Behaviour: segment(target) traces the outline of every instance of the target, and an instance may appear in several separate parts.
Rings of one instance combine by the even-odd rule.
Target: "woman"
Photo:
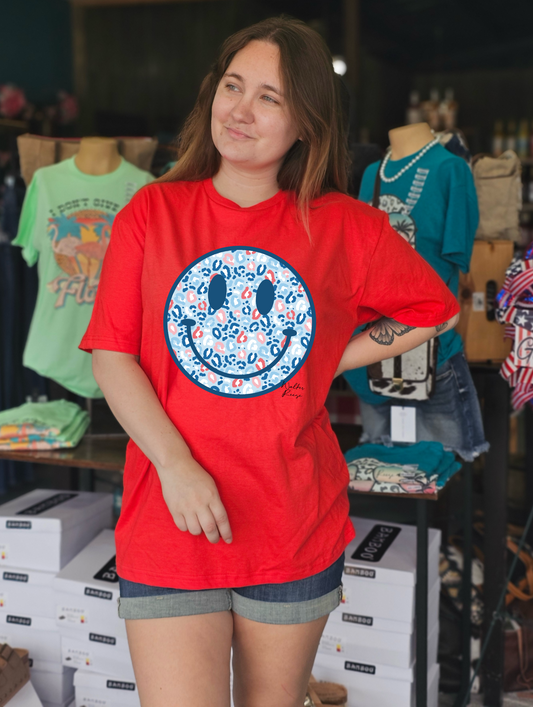
[[[354,536],[347,494],[349,474],[323,404],[333,378],[345,370],[388,358],[416,346],[455,322],[458,305],[439,277],[389,226],[386,215],[346,196],[346,148],[340,104],[329,53],[319,36],[299,21],[280,18],[263,21],[230,37],[200,90],[198,101],[182,133],[178,165],[163,179],[141,190],[115,220],[91,323],[80,347],[93,353],[93,372],[115,415],[131,437],[125,466],[123,506],[116,533],[121,595],[119,613],[125,620],[142,707],[181,705],[229,707],[230,650],[233,646],[234,707],[301,707],[321,635],[330,611],[341,603],[344,549]],[[350,341],[356,324],[375,321],[373,326]]]

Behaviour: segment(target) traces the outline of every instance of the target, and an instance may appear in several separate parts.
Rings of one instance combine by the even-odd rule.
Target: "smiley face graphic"
[[[213,250],[190,264],[175,281],[168,296],[165,309],[165,337],[170,354],[182,372],[198,386],[223,397],[256,397],[271,392],[291,379],[301,367],[309,354],[314,340],[316,321],[314,305],[306,284],[293,267],[268,251],[243,247]]]

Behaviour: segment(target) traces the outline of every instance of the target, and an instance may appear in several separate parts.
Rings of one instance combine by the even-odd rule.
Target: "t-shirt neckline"
[[[93,175],[87,174],[80,170],[75,163],[75,156],[74,156],[66,160],[66,161],[70,170],[77,178],[90,182],[102,184],[113,181],[121,177],[127,165],[127,161],[121,156],[121,161],[118,167],[111,172],[103,175]]]
[[[233,210],[243,212],[253,212],[271,208],[286,198],[286,192],[280,189],[277,193],[268,199],[248,207],[242,207],[236,203],[219,194],[213,185],[212,178],[209,178],[204,180],[203,184],[207,194],[211,199],[220,205]]]

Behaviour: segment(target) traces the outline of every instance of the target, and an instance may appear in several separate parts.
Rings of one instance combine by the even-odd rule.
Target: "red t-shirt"
[[[210,181],[158,183],[142,188],[116,217],[104,262],[91,322],[80,346],[83,350],[104,349],[137,355],[165,410],[189,446],[195,459],[214,479],[230,520],[234,542],[211,544],[203,533],[199,537],[177,529],[163,498],[157,471],[132,440],[127,449],[122,510],[116,530],[118,574],[125,579],[150,585],[188,589],[225,588],[294,581],[316,574],[333,564],[356,534],[349,518],[348,470],[323,403],[344,350],[356,326],[384,315],[408,325],[425,327],[440,324],[459,312],[458,304],[440,277],[389,225],[387,215],[349,197],[334,192],[313,202],[310,212],[311,241],[298,217],[293,194],[284,192],[246,209],[219,195]]]

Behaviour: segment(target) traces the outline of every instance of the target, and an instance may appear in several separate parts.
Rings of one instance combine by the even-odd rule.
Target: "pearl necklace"
[[[396,181],[430,150],[431,148],[439,143],[439,138],[435,138],[423,148],[420,151],[409,163],[399,170],[397,174],[392,177],[386,177],[384,173],[386,165],[390,159],[391,153],[390,148],[383,160],[380,169],[380,175],[382,182],[389,183]]]

